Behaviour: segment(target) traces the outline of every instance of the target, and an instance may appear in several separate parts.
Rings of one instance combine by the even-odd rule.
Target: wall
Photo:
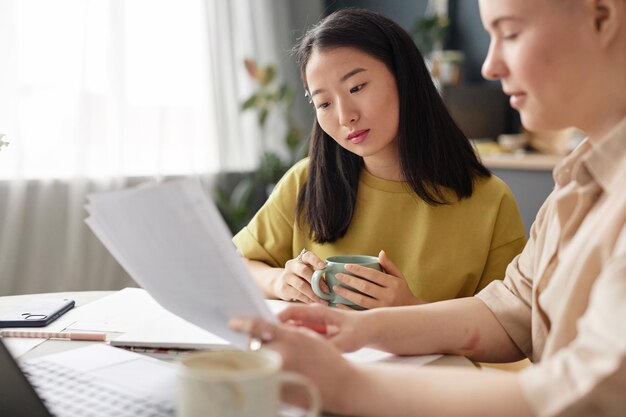
[[[481,74],[481,66],[489,48],[489,37],[482,25],[477,1],[457,0],[449,0],[449,14],[451,22],[449,37],[445,45],[446,49],[455,49],[463,51],[465,55],[464,76],[465,83],[484,85],[493,88],[500,89],[499,82],[486,81]],[[388,0],[384,1],[368,0],[326,0],[326,9],[328,13],[344,7],[359,7],[376,11],[393,20],[411,34],[417,21],[424,14],[429,0]],[[515,133],[520,131],[520,124],[518,115],[507,103],[505,111],[504,129],[503,133]]]

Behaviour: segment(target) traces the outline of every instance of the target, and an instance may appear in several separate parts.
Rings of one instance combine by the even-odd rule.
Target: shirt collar
[[[624,171],[621,167],[626,164],[626,117],[606,135],[596,143],[592,143],[587,139],[583,140],[579,146],[554,169],[554,182],[562,187],[573,180],[583,183],[594,180],[600,185],[605,192],[610,191],[614,182],[618,180]]]
[[[583,160],[588,170],[602,188],[606,191],[613,189],[612,185],[617,181],[624,178],[618,178],[624,175],[624,168],[626,165],[626,117],[603,138],[596,143],[591,144],[593,149]]]

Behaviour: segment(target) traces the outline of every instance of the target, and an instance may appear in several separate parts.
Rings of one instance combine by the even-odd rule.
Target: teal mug
[[[348,255],[344,256],[335,256],[327,258],[324,268],[316,270],[312,276],[311,285],[315,294],[321,298],[329,302],[329,305],[334,307],[339,304],[343,304],[357,310],[362,310],[366,309],[340,296],[333,291],[333,287],[337,285],[347,288],[358,293],[359,291],[337,280],[335,275],[339,273],[354,275],[345,269],[345,264],[356,264],[377,270],[382,272],[382,268],[377,257],[360,255]],[[325,294],[320,287],[320,279],[326,282],[330,292]]]

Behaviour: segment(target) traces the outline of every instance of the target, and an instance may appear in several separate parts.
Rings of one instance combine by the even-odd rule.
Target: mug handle
[[[315,294],[321,298],[327,301],[331,300],[332,296],[322,291],[320,287],[320,279],[322,279],[323,274],[327,268],[325,266],[324,268],[315,270],[311,280],[311,286]]]
[[[309,405],[306,416],[309,417],[319,417],[321,406],[321,400],[319,391],[315,385],[306,377],[295,372],[283,371],[279,373],[279,380],[282,386],[288,384],[300,385],[309,393]]]

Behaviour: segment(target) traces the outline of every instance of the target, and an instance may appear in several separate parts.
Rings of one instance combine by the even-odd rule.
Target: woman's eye
[[[367,83],[363,83],[358,85],[354,87],[353,86],[350,90],[350,93],[355,93],[363,89],[366,84]]]
[[[316,107],[319,109],[326,109],[329,105],[329,103],[327,102],[325,102],[320,104]]]
[[[503,35],[503,39],[508,40],[514,40],[518,35],[518,33],[508,33]]]

